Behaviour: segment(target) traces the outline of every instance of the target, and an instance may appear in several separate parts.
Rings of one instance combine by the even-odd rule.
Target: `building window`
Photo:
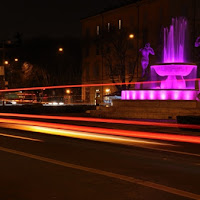
[[[119,20],[118,23],[119,30],[120,29],[122,28],[122,20]]]
[[[110,31],[110,23],[107,24],[108,32]]]
[[[100,33],[100,26],[99,27],[98,25],[96,30],[98,36]]]

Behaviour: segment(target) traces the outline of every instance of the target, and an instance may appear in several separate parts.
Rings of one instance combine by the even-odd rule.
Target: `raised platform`
[[[143,100],[145,101],[137,100],[133,101],[125,100],[114,100],[113,102],[113,106],[112,106],[108,108],[104,107],[100,107],[100,109],[91,111],[91,116],[99,117],[112,118],[128,118],[149,119],[176,119],[176,116],[193,115],[200,115],[200,102],[195,100],[188,101],[186,100],[173,100],[175,101],[169,100],[163,101],[157,100],[151,101],[153,100]]]
[[[121,94],[121,99],[124,100],[195,100],[197,99],[198,91],[194,90],[123,90]]]

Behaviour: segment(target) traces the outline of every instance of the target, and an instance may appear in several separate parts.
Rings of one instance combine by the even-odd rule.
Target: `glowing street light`
[[[105,91],[107,94],[110,93],[110,89],[108,88],[106,89],[105,90]]]
[[[133,34],[129,34],[129,38],[132,39],[136,36]]]
[[[17,62],[20,60],[17,58],[15,58],[14,61]]]
[[[66,91],[67,94],[70,94],[71,92],[68,88]]]
[[[59,48],[59,50],[58,48],[59,52],[63,52],[63,48]]]
[[[4,64],[6,64],[6,65],[10,63],[6,60],[5,62],[4,60]]]

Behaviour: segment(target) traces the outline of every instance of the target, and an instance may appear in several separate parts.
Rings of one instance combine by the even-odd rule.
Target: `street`
[[[80,135],[77,130],[63,130],[61,124],[65,125],[80,126],[80,129],[89,126],[98,129],[103,127],[110,130],[119,130],[126,132],[127,130],[152,132],[177,134],[185,131],[173,127],[171,128],[131,125],[109,124],[90,122],[51,120],[39,119],[6,116],[1,116],[0,131],[0,162],[1,166],[0,199],[8,200],[13,199],[18,200],[35,199],[39,200],[52,199],[81,199],[130,200],[163,199],[168,200],[200,199],[200,151],[198,143],[192,143],[149,139],[137,137],[128,137],[111,134],[104,134],[80,131]],[[60,128],[60,129],[54,127],[47,128],[48,124],[45,125],[45,128],[41,126],[43,122],[51,124],[60,124]],[[194,136],[198,135],[198,131],[190,133]],[[186,130],[183,134],[187,135],[191,132]],[[34,122],[38,123],[38,127],[32,123]],[[65,132],[72,135],[64,135]],[[20,121],[9,121],[14,119]],[[32,125],[28,125],[31,121]]]

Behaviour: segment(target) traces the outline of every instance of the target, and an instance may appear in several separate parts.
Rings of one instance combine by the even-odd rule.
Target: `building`
[[[162,28],[168,26],[171,22],[172,17],[176,17],[183,16],[187,18],[189,22],[189,46],[191,54],[189,57],[192,62],[197,62],[200,54],[199,50],[194,47],[194,42],[197,36],[200,35],[200,11],[199,13],[200,3],[198,0],[182,0],[180,4],[180,0],[138,0],[133,3],[117,8],[103,12],[93,16],[81,20],[82,30],[82,84],[90,84],[137,81],[144,80],[148,80],[148,72],[144,78],[141,77],[142,70],[140,63],[140,56],[139,49],[143,47],[146,43],[150,43],[155,52],[155,56],[150,56],[150,64],[161,61],[162,57],[162,47],[163,39]],[[82,92],[82,101],[94,104],[97,97],[102,100],[105,95],[116,92],[117,90],[116,86],[108,87],[104,87],[83,87]],[[120,40],[127,49],[124,55],[128,60],[122,62],[121,68],[113,67],[112,70],[109,66],[109,62],[116,63],[111,66],[116,66],[120,64],[119,56],[115,59],[112,55],[112,59],[107,57],[109,52],[114,49],[109,49],[108,43],[119,42]],[[122,70],[118,73],[117,73],[118,69]],[[114,33],[117,33],[118,39]],[[120,52],[122,48],[118,48]],[[111,77],[114,73],[115,77]]]

